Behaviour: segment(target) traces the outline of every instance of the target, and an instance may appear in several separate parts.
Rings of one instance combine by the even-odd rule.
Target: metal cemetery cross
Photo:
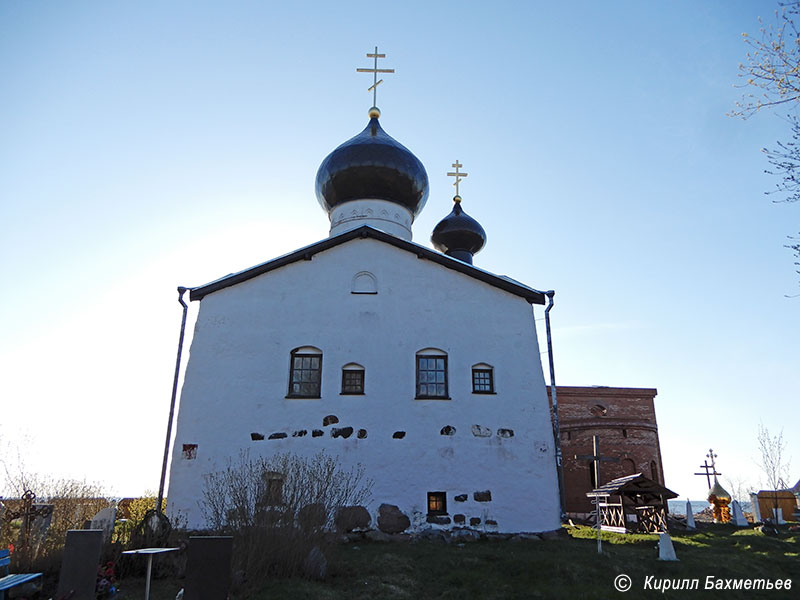
[[[455,172],[448,172],[447,176],[455,177],[454,185],[456,189],[456,196],[460,198],[459,191],[459,184],[462,178],[468,177],[468,173],[459,172],[459,168],[464,166],[460,164],[457,159],[451,166],[455,168]]]
[[[368,88],[368,91],[373,91],[373,107],[377,107],[377,102],[376,97],[378,85],[383,82],[383,79],[377,80],[377,73],[394,73],[395,69],[379,69],[377,65],[378,58],[385,58],[387,55],[378,53],[378,48],[376,45],[374,53],[367,53],[366,56],[374,59],[374,65],[372,69],[364,68],[357,68],[357,72],[368,73],[373,73],[374,77],[373,85]]]
[[[30,490],[26,490],[21,498],[22,504],[18,510],[12,510],[7,508],[3,516],[5,521],[9,523],[17,519],[22,518],[23,522],[21,536],[20,535],[21,546],[27,545],[33,521],[36,517],[47,517],[52,511],[52,506],[45,506],[35,507],[34,502],[37,496]]]
[[[693,475],[706,476],[708,484],[709,490],[711,487],[711,477],[714,476],[721,475],[722,473],[716,471],[715,467],[715,463],[714,459],[718,456],[713,453],[713,449],[709,449],[709,453],[705,456],[711,459],[711,465],[709,465],[707,460],[704,460],[704,464],[699,467],[705,471],[701,473],[695,473]]]
[[[618,462],[619,458],[602,456],[599,453],[599,441],[597,436],[592,436],[593,452],[591,455],[575,455],[575,459],[580,460],[586,460],[591,462],[594,470],[595,488],[600,488],[600,473],[599,466],[600,462]],[[601,514],[600,500],[601,494],[595,494],[596,519],[597,535],[597,550],[598,554],[602,554],[601,528],[602,512]]]

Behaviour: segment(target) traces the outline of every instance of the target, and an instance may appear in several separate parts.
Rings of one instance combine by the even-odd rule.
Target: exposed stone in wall
[[[381,504],[379,508],[379,513],[377,521],[379,529],[385,533],[399,533],[405,531],[410,525],[410,519],[395,505]]]
[[[357,438],[359,439],[363,439],[367,438],[367,430],[365,429],[359,429],[357,433]]]
[[[331,436],[334,438],[342,437],[346,439],[350,437],[353,433],[353,427],[344,427],[340,428],[333,428],[331,431]]]
[[[450,517],[441,515],[428,515],[426,520],[429,523],[441,525],[446,525],[451,523]]]
[[[314,503],[301,507],[297,514],[298,522],[303,529],[308,530],[318,529],[326,523],[327,519],[327,513],[324,504],[320,503]]]
[[[498,437],[505,438],[509,438],[514,437],[514,433],[513,429],[504,428],[500,428],[497,432]]]
[[[318,429],[313,429],[312,432],[312,437],[320,437],[324,435],[324,433],[322,430]]]
[[[336,513],[334,521],[337,531],[347,533],[351,532],[356,529],[367,529],[371,522],[371,517],[367,509],[362,506],[347,506],[339,509]]]
[[[182,457],[187,460],[192,460],[196,459],[198,444],[183,444],[182,449]]]
[[[251,436],[251,440],[253,441],[257,441],[264,440],[265,436],[260,433],[254,432],[250,434]]]
[[[307,430],[298,430],[293,432],[292,437],[302,437],[306,435],[307,435]]]
[[[472,432],[474,436],[479,437],[489,437],[493,434],[490,428],[479,425],[472,425]]]
[[[468,496],[467,494],[459,494],[454,497],[455,502],[464,502],[467,500]]]
[[[328,415],[323,418],[323,427],[333,424],[335,424],[339,423],[339,420],[337,416],[333,415]]]
[[[486,519],[485,524],[488,526],[497,526],[497,521],[495,520],[490,519]]]
[[[453,520],[455,524],[464,524],[465,522],[465,515],[461,514],[456,514],[453,516]]]
[[[455,435],[456,432],[456,428],[452,426],[448,425],[446,425],[441,429],[440,434],[446,436],[451,436]]]
[[[475,526],[480,525],[481,521],[481,518],[477,517],[471,517],[469,521],[471,526]]]
[[[483,491],[477,491],[473,493],[473,499],[478,502],[489,502],[492,500],[491,491],[489,490],[485,490]]]
[[[287,434],[284,432],[276,432],[271,434],[270,434],[268,438],[270,440],[287,438]]]
[[[392,434],[393,439],[402,439],[405,437],[406,433],[405,431],[397,431]]]

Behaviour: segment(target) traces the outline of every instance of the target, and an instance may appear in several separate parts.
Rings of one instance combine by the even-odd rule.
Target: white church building
[[[473,256],[487,240],[481,225],[463,212],[458,194],[452,212],[437,225],[431,238],[435,250],[412,241],[412,224],[428,198],[428,177],[420,160],[381,129],[379,110],[372,108],[366,129],[334,150],[318,168],[316,193],[331,222],[329,238],[189,291],[191,299],[200,303],[181,395],[171,465],[168,496],[170,511],[179,511],[194,529],[205,526],[199,505],[206,473],[221,469],[244,450],[256,455],[283,453],[311,456],[323,449],[348,468],[359,463],[374,483],[368,508],[374,524],[381,504],[395,505],[410,518],[409,531],[426,527],[473,527],[498,532],[546,532],[560,527],[560,508],[553,431],[532,306],[545,303],[544,293],[472,265]]]

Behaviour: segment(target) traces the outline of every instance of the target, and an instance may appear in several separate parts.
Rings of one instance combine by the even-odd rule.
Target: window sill
[[[448,396],[417,396],[416,395],[415,400],[448,400],[446,401],[452,400],[452,398]]]
[[[287,395],[286,394],[285,399],[301,399],[312,400],[321,400],[321,396],[307,396],[291,395]]]
[[[363,392],[340,392],[339,396],[340,395],[359,396],[363,396],[366,394]]]
[[[492,391],[476,391],[474,389],[472,393],[478,395],[496,395],[496,392]]]

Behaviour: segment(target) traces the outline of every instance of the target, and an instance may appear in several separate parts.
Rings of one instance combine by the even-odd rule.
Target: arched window
[[[482,394],[495,394],[494,375],[494,371],[492,366],[485,363],[479,363],[472,366],[472,389],[473,393]]]
[[[298,398],[321,398],[321,375],[322,351],[316,347],[304,346],[295,349],[291,352],[289,385],[287,397]]]
[[[363,395],[365,387],[365,371],[363,366],[355,363],[348,363],[342,367],[342,382],[341,395]]]
[[[441,350],[433,348],[427,348],[416,352],[416,398],[423,399],[448,399],[447,354]]]

